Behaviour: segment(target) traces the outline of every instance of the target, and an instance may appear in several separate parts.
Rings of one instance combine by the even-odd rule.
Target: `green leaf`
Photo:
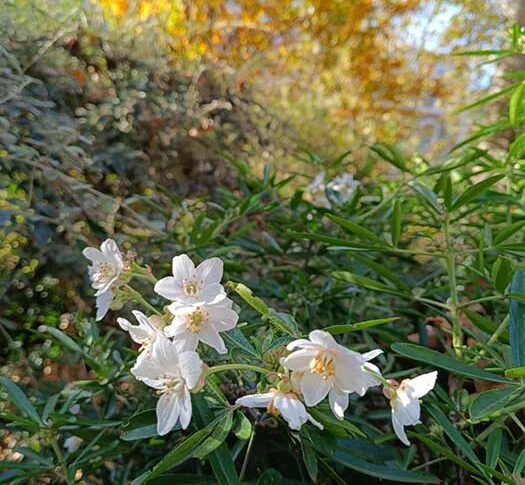
[[[318,474],[318,462],[316,454],[313,448],[307,439],[301,439],[301,447],[303,459],[306,469],[310,478],[312,482],[316,482]]]
[[[157,429],[157,424],[150,424],[152,425],[143,426],[132,430],[126,431],[121,434],[120,438],[124,441],[133,441],[151,438],[152,437],[158,436]]]
[[[469,443],[465,439],[461,433],[453,425],[441,409],[434,404],[427,404],[426,407],[429,412],[436,421],[442,428],[455,445],[459,447],[467,458],[475,465],[479,464],[479,460]]]
[[[513,127],[517,127],[519,124],[522,104],[524,91],[525,87],[525,83],[521,82],[515,90],[510,99],[509,104],[509,119],[510,123]]]
[[[309,408],[308,410],[314,419],[320,422],[328,432],[338,437],[345,438],[356,436],[365,437],[364,433],[355,425],[347,420],[342,420],[336,419],[327,405],[319,405],[315,408]]]
[[[293,316],[287,313],[283,312],[278,312],[271,308],[269,308],[267,313],[263,316],[263,320],[268,321],[282,332],[283,332],[291,336],[294,336],[298,334],[298,326]]]
[[[327,214],[328,218],[348,231],[370,241],[377,243],[381,245],[385,245],[384,239],[378,236],[371,231],[359,225],[352,221],[340,217],[332,214]]]
[[[396,343],[391,346],[393,351],[405,357],[424,363],[433,367],[437,366],[451,372],[475,379],[479,379],[503,383],[514,384],[514,382],[501,376],[489,372],[474,366],[465,363],[447,355],[415,344],[407,343]]]
[[[205,440],[214,429],[216,422],[214,422],[203,428],[197,431],[180,443],[178,444],[161,459],[151,470],[147,471],[132,481],[132,485],[140,485],[147,482],[173,467],[183,462],[187,459],[191,457],[193,450],[197,448],[199,444]]]
[[[233,462],[232,455],[226,443],[222,442],[213,451],[206,456],[210,464],[219,485],[241,485]],[[213,420],[213,415],[201,392],[192,396],[194,416],[197,424],[203,426]],[[227,422],[222,424],[223,429],[231,430],[231,425],[232,413],[229,411],[230,417]],[[223,417],[218,418],[220,424]]]
[[[513,84],[502,89],[473,103],[466,105],[456,112],[460,113],[471,109],[477,107],[484,105],[493,100],[512,91],[516,88],[516,84]]]
[[[353,274],[349,272],[343,271],[336,271],[331,274],[336,279],[341,280],[350,283],[369,289],[373,290],[392,294],[400,296],[407,297],[410,295],[408,292],[404,292],[400,290],[363,276]]]
[[[221,334],[226,342],[229,346],[232,351],[235,347],[241,350],[246,354],[258,360],[261,360],[261,356],[250,342],[244,335],[239,328],[235,328]]]
[[[478,197],[485,192],[496,183],[506,176],[503,174],[499,174],[490,177],[478,183],[471,186],[457,198],[452,205],[451,209],[452,211],[456,210],[472,201]]]
[[[429,188],[418,182],[412,182],[408,184],[423,200],[428,206],[438,213],[443,213],[443,208],[439,202],[436,194]]]
[[[378,478],[388,480],[404,483],[416,483],[420,484],[429,483],[440,483],[439,479],[433,475],[423,472],[406,470],[393,466],[375,464],[357,457],[351,454],[346,450],[339,449],[334,455],[334,460],[344,466],[364,474]]]
[[[516,386],[509,386],[504,388],[492,389],[478,394],[472,401],[469,408],[469,413],[472,420],[477,422],[483,420],[494,413],[499,411],[507,405],[513,398],[513,397],[521,392],[520,388]]]
[[[6,377],[0,377],[0,382],[9,396],[11,400],[20,411],[25,415],[30,418],[39,425],[44,426],[41,418],[32,404],[28,398],[22,390],[12,381]]]
[[[487,442],[486,453],[486,458],[485,462],[487,466],[491,468],[495,468],[497,464],[500,455],[502,443],[503,433],[501,428],[498,428],[489,435]]]
[[[57,328],[51,327],[45,325],[41,325],[38,330],[43,333],[48,333],[54,337],[59,341],[67,348],[75,353],[84,354],[83,349],[70,337]]]
[[[388,318],[376,319],[359,322],[353,324],[349,324],[333,325],[322,329],[333,335],[335,335],[358,331],[375,326],[385,324],[390,322],[395,321],[400,319],[400,317],[390,317]]]
[[[508,259],[500,256],[497,259],[492,269],[492,277],[494,286],[499,293],[504,294],[507,287],[512,280],[513,268],[512,262]]]
[[[399,290],[409,291],[409,287],[402,282],[395,274],[388,270],[384,263],[382,264],[374,261],[364,256],[358,252],[350,252],[350,257],[356,259],[364,264],[378,274],[395,285]]]
[[[402,206],[399,198],[395,201],[391,219],[391,230],[392,242],[395,248],[398,246],[402,230]]]
[[[494,334],[498,328],[496,324],[487,318],[474,311],[465,308],[463,311],[469,319],[476,327],[490,335]],[[498,340],[508,345],[510,343],[509,338],[509,334],[508,330],[504,330],[498,337]]]
[[[510,377],[525,377],[525,367],[513,367],[515,368],[506,369],[505,372],[505,376]]]
[[[443,446],[437,443],[436,440],[423,435],[410,431],[409,430],[408,434],[411,438],[414,437],[420,441],[433,451],[441,455],[446,457],[458,465],[462,468],[472,473],[480,475],[482,473],[459,456],[453,451],[448,447]]]
[[[393,146],[381,143],[377,143],[370,147],[371,150],[385,160],[389,162],[393,165],[399,169],[404,172],[409,172],[407,165],[403,157],[399,151]]]
[[[497,232],[493,239],[493,245],[496,246],[503,242],[509,238],[525,226],[525,221],[520,221],[506,226]]]
[[[269,309],[265,302],[261,299],[257,297],[253,296],[252,290],[245,285],[241,283],[237,283],[229,280],[226,284],[227,287],[232,289],[247,303],[255,310],[262,315],[266,315],[268,313]]]
[[[510,303],[510,312],[509,329],[513,363],[516,367],[525,366],[525,302],[513,298]],[[520,268],[515,271],[512,282],[511,293],[525,293],[525,272]]]
[[[120,438],[125,441],[132,441],[150,438],[157,435],[156,422],[157,424],[156,409],[150,409],[134,414],[124,426],[127,429],[121,434]]]
[[[236,414],[235,424],[233,428],[233,432],[239,439],[244,440],[248,440],[251,435],[253,427],[250,421],[242,412],[238,411]]]
[[[204,458],[220,446],[226,439],[232,427],[233,421],[233,412],[226,412],[217,425],[209,437],[194,451],[193,456],[200,459]]]

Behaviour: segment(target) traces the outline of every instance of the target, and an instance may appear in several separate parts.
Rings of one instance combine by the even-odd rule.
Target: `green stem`
[[[255,426],[254,426],[251,434],[247,448],[247,450],[245,454],[239,475],[239,478],[241,482],[244,478],[247,468],[255,436]]]
[[[450,299],[448,304],[451,316],[452,328],[452,344],[455,351],[456,355],[461,356],[462,350],[462,334],[459,307],[459,300],[457,288],[456,271],[456,257],[454,249],[453,242],[450,232],[450,215],[446,213],[443,228],[445,236],[447,248],[447,254],[446,263],[449,282]]]
[[[50,442],[52,448],[54,452],[59,463],[61,470],[62,468],[63,477],[67,484],[71,483],[68,477],[68,470],[61,450],[56,438],[54,437],[53,437]]]
[[[502,323],[501,323],[493,334],[489,339],[486,344],[488,346],[492,345],[499,337],[504,331],[507,327],[509,322],[509,315],[507,315],[504,319]]]
[[[218,365],[210,368],[206,370],[206,375],[208,376],[215,373],[224,371],[233,370],[244,370],[253,371],[261,373],[269,373],[273,372],[273,371],[256,366],[247,364],[221,364],[223,365]]]
[[[159,316],[163,314],[160,312],[148,302],[144,299],[140,293],[127,284],[125,284],[124,287],[128,292],[133,299],[138,303],[142,304],[142,305],[153,313]]]
[[[138,265],[137,263],[133,263],[131,271],[132,276],[135,277],[145,279],[152,283],[152,284],[156,284],[158,280],[157,279],[152,273],[151,271]]]

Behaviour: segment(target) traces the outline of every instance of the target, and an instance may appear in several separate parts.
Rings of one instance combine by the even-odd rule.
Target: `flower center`
[[[313,373],[320,374],[323,379],[326,380],[334,376],[335,374],[335,361],[334,357],[332,353],[324,352],[318,352],[310,362],[310,371]]]
[[[178,392],[184,386],[184,382],[180,376],[173,374],[169,373],[164,375],[165,383],[164,381],[164,386],[160,391],[161,394],[168,393],[173,393]]]
[[[274,404],[273,398],[268,404],[267,407],[268,414],[269,413],[277,417],[282,413],[280,411]]]
[[[183,279],[182,287],[187,296],[197,296],[201,289],[202,284],[203,283],[194,278],[193,277],[192,279]]]
[[[101,262],[97,264],[96,269],[92,277],[93,281],[97,283],[104,283],[108,281],[113,278],[116,274],[116,269],[111,263],[107,262]]]
[[[202,325],[206,324],[209,317],[209,313],[203,310],[199,306],[192,311],[192,312],[187,314],[186,319],[186,326],[191,332],[196,333],[200,332]]]

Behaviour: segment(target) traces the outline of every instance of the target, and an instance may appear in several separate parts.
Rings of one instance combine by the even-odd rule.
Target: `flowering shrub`
[[[407,157],[391,146],[373,145],[370,156],[396,167],[376,184],[364,175],[337,177],[343,162],[328,164],[318,196],[329,201],[317,203],[312,193],[299,179],[281,178],[268,167],[257,177],[242,160],[231,159],[238,173],[235,190],[221,189],[213,200],[174,200],[169,191],[159,190],[142,201],[140,219],[156,232],[125,234],[129,219],[118,216],[115,239],[106,239],[104,228],[95,228],[87,243],[70,248],[79,259],[63,261],[68,268],[86,270],[87,307],[64,287],[64,294],[80,311],[16,328],[0,318],[8,359],[1,369],[1,480],[5,483],[246,483],[353,483],[369,478],[405,483],[522,483],[525,462],[523,412],[525,361],[525,278],[521,263],[524,252],[524,135],[518,131],[504,150],[502,141],[510,129],[520,130],[525,123],[523,73],[516,73],[517,81],[496,94],[510,96],[501,119],[474,132],[442,161],[430,163],[419,155]],[[510,48],[493,56],[521,52],[521,30],[514,28]],[[485,106],[495,96],[473,103],[474,108]]]

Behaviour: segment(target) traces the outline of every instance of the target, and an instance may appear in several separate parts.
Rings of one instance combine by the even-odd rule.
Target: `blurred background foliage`
[[[308,328],[401,314],[406,318],[402,327],[372,334],[388,343],[416,331],[416,338],[425,337],[425,318],[441,317],[421,304],[413,309],[393,297],[386,304],[372,292],[364,294],[361,306],[348,302],[354,291],[330,276],[337,260],[362,276],[383,266],[382,281],[418,288],[432,285],[431,294],[444,301],[447,287],[441,264],[431,257],[378,258],[378,263],[326,251],[332,234],[343,238],[345,231],[321,219],[324,211],[303,200],[302,190],[321,169],[330,177],[350,170],[361,182],[360,191],[339,215],[355,217],[376,232],[390,231],[392,194],[404,193],[406,222],[400,244],[423,253],[444,243],[439,224],[420,225],[429,210],[406,195],[403,176],[369,148],[377,141],[397,143],[403,153],[411,153],[412,175],[425,174],[474,128],[507,112],[507,103],[457,113],[468,102],[496,90],[506,67],[453,53],[471,49],[500,49],[504,41],[511,2],[480,0],[233,1],[5,0],[0,9],[0,324],[2,374],[38,390],[39,399],[73,381],[85,379],[116,381],[109,398],[97,388],[92,394],[61,395],[64,412],[80,400],[94,399],[101,421],[120,413],[128,417],[140,402],[131,383],[122,380],[123,364],[103,328],[99,333],[92,323],[93,307],[80,250],[113,235],[124,250],[132,250],[162,274],[173,254],[184,252],[225,257],[227,277],[244,281]],[[88,362],[36,331],[43,323],[79,339],[92,360]],[[125,483],[130,469],[121,463],[104,471],[110,483]],[[6,450],[16,440],[38,452],[37,437],[6,434]],[[130,468],[159,458],[162,441]],[[471,231],[479,236],[484,218],[472,215]],[[493,157],[506,148],[498,131]],[[483,294],[475,277],[467,290]],[[494,223],[508,222],[498,209]],[[515,207],[522,211],[517,181]],[[497,321],[504,312],[499,306],[492,310]],[[310,241],[290,234],[311,233]],[[479,151],[465,166],[479,162]]]

